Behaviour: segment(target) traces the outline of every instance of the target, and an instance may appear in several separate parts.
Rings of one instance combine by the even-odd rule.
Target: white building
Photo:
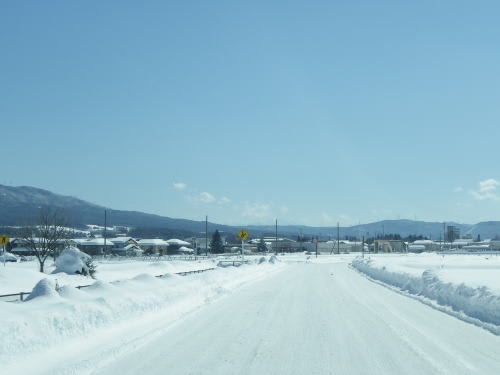
[[[101,255],[110,253],[114,245],[114,243],[108,239],[102,238],[98,238],[84,239],[74,239],[78,248],[82,251],[90,255]]]
[[[138,244],[145,254],[165,254],[167,251],[169,244],[165,240],[161,239],[142,239],[138,241]]]

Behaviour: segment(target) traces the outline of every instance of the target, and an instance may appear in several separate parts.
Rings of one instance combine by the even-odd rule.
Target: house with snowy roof
[[[102,255],[110,253],[114,245],[114,243],[108,239],[102,238],[93,238],[81,241],[77,241],[76,246],[82,251],[90,255]]]
[[[161,239],[155,238],[157,239],[139,239],[138,244],[145,254],[166,254],[169,244],[168,242],[162,239]]]
[[[28,256],[35,255],[35,252],[31,248],[27,246],[26,240],[22,238],[12,238],[6,247],[7,251],[17,255],[21,255]],[[56,252],[61,251],[65,248],[75,246],[77,245],[76,241],[72,239],[60,239],[56,241],[57,245]],[[40,238],[32,238],[37,243],[45,241]]]
[[[122,256],[131,256],[142,255],[143,251],[136,240],[131,237],[121,236],[123,237],[116,237],[108,239],[113,243],[113,245],[110,251],[114,254]]]

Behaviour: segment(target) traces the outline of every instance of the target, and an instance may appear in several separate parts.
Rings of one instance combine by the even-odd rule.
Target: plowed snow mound
[[[384,266],[378,265],[370,259],[355,259],[351,264],[357,270],[367,275],[371,278],[396,287],[407,293],[417,296],[424,297],[433,301],[439,305],[451,308],[453,311],[462,313],[479,321],[500,326],[500,295],[496,294],[488,288],[484,286],[478,287],[472,287],[463,283],[457,284],[443,282],[433,270],[425,270],[420,276],[412,275],[407,273],[390,271]]]
[[[56,290],[56,286],[54,281],[46,278],[39,281],[35,286],[30,294],[25,301],[33,300],[37,298],[44,297],[52,297],[57,298],[60,296]]]

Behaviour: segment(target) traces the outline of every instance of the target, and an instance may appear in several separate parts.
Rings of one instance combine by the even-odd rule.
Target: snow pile
[[[264,257],[260,257],[258,258],[254,261],[258,264],[261,264],[265,262],[266,262],[266,258]]]
[[[30,294],[25,301],[33,300],[37,298],[44,297],[53,297],[57,298],[60,296],[56,290],[56,284],[53,280],[45,278],[39,281],[35,286]]]
[[[275,255],[273,255],[269,258],[268,262],[272,264],[274,264],[280,261],[279,260]]]
[[[4,254],[0,255],[0,263],[7,262],[17,262],[18,260],[18,258],[13,254],[6,252]]]
[[[113,333],[130,326],[142,325],[147,329],[152,321],[164,326],[181,318],[188,313],[213,300],[245,284],[259,280],[283,269],[285,265],[274,265],[266,263],[262,265],[244,265],[240,267],[219,268],[202,273],[185,276],[170,274],[160,278],[156,278],[147,273],[138,275],[132,279],[110,283],[103,281],[97,281],[89,287],[79,289],[66,285],[56,291],[54,280],[45,279],[39,282],[26,302],[12,303],[0,301],[0,362],[2,366],[2,373],[22,373],[8,370],[23,363],[31,355],[38,354],[42,356],[49,351],[55,351],[72,344],[79,346],[84,336],[93,335],[111,338]],[[143,334],[143,329],[137,331]],[[39,298],[43,296],[52,298]]]
[[[386,266],[371,259],[356,259],[351,263],[354,268],[370,277],[371,278],[396,287],[403,291],[413,295],[423,297],[431,300],[441,306],[449,307],[454,312],[462,313],[471,318],[479,320],[483,322],[500,326],[500,295],[495,293],[486,286],[469,286],[463,283],[456,284],[443,281],[434,270],[426,269],[419,275],[389,270]]]
[[[58,273],[63,272],[69,274],[88,274],[88,267],[86,263],[91,257],[87,254],[74,247],[64,249],[60,255],[56,258],[55,262],[56,268],[52,273]]]

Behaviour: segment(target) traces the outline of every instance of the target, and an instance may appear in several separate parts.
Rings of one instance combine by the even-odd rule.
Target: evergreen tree
[[[259,243],[257,247],[257,251],[260,252],[267,252],[267,247],[265,243],[263,238],[261,238]]]
[[[212,238],[210,244],[210,249],[212,253],[219,254],[224,252],[224,248],[221,236],[218,230],[217,230],[213,233]]]

